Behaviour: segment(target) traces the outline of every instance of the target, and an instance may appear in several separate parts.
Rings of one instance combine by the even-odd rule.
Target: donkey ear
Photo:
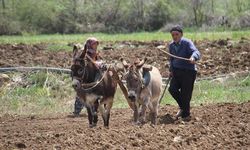
[[[120,60],[122,63],[125,69],[127,69],[130,65],[126,62],[127,61],[122,58],[120,58]]]
[[[73,49],[73,58],[75,58],[78,52],[78,45],[76,44],[74,44]]]
[[[144,64],[146,65],[143,65],[142,69],[143,67],[143,71],[149,72],[147,71],[152,71],[153,67],[150,65]]]
[[[146,56],[143,60],[136,64],[137,69],[141,68],[145,63],[147,60]]]
[[[87,49],[87,45],[85,44],[83,48],[81,47],[82,52],[81,53],[80,58],[85,58],[86,53]],[[82,51],[82,49],[83,49],[83,50]]]

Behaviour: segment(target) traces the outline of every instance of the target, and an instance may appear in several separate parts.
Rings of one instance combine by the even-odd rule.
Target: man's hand
[[[189,61],[191,64],[195,64],[196,62],[195,63],[195,58],[194,57],[190,57],[189,60]]]

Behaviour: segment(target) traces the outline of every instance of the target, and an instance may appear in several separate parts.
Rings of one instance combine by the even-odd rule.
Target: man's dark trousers
[[[193,87],[197,72],[194,70],[183,69],[173,68],[172,72],[173,74],[172,80],[171,80],[170,84],[169,91],[172,96],[177,102],[181,110],[183,111],[181,117],[186,117],[190,115],[190,103],[192,96]]]
[[[78,97],[76,97],[75,100],[74,108],[74,112],[72,112],[76,115],[79,115],[81,111],[84,107],[84,104],[80,101]]]

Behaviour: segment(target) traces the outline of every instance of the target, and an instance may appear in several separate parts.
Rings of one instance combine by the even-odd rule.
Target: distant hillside
[[[204,31],[221,30],[238,30],[248,28],[250,28],[250,0],[125,0],[43,0],[39,1],[33,0],[0,0],[0,35],[6,34],[10,35],[15,34],[27,34],[62,33],[79,33],[94,32],[117,33],[123,33],[143,31],[155,31],[159,30],[164,31],[168,31],[173,24],[180,24],[191,30],[200,30]]]

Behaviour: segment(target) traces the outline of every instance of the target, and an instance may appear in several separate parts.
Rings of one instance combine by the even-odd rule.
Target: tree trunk
[[[73,0],[73,6],[72,11],[73,9],[73,16],[75,22],[77,18],[77,0]]]
[[[200,0],[194,0],[192,1],[192,5],[194,16],[194,18],[196,26],[201,26],[203,22],[203,20],[204,14],[202,10],[203,6],[203,2]]]
[[[212,12],[214,15],[214,0],[211,0],[211,6]]]
[[[241,5],[241,1],[239,0],[236,1],[237,11],[240,12],[242,11]]]
[[[195,24],[198,28],[198,22],[197,15],[197,11],[194,7],[193,10],[194,16]]]
[[[144,30],[145,26],[144,13],[144,0],[140,0],[140,4],[139,5],[141,6],[140,10],[141,22],[143,30]]]
[[[5,4],[5,0],[2,0],[2,6],[4,10],[6,8]]]

